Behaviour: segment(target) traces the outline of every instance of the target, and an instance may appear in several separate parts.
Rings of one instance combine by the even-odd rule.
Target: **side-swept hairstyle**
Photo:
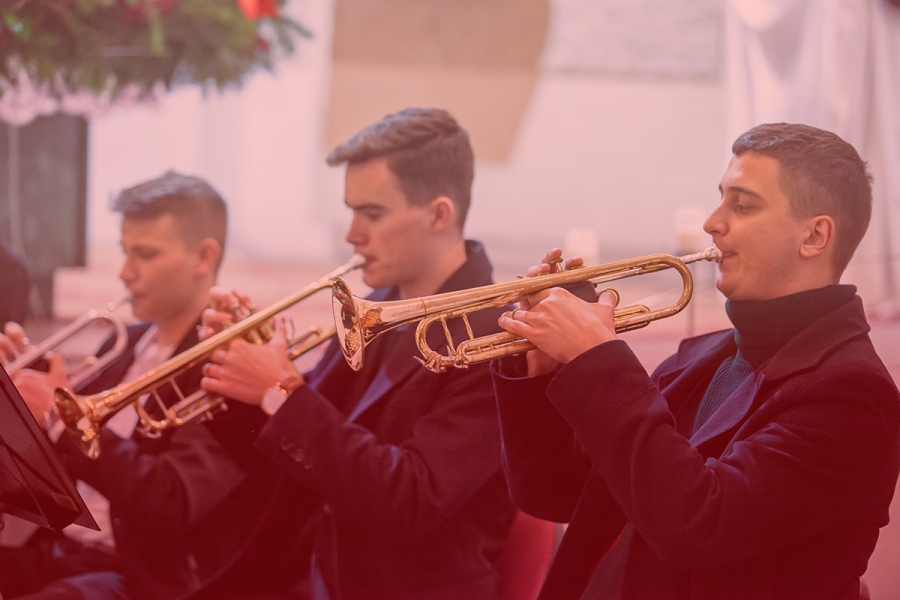
[[[474,157],[468,134],[447,111],[433,108],[409,108],[397,113],[389,115],[363,129],[348,141],[336,147],[327,158],[327,163],[332,166],[343,164],[353,165],[386,156],[388,168],[397,178],[402,191],[411,205],[424,205],[441,196],[447,196],[457,208],[458,224],[462,229],[471,201],[471,188],[474,175]]]
[[[219,243],[224,253],[227,229],[227,210],[225,202],[215,189],[205,181],[197,177],[183,175],[171,170],[158,177],[141,183],[121,191],[112,201],[111,209],[127,218],[141,220],[152,219],[168,214],[173,216],[177,227],[186,244],[195,244],[205,238],[212,238]]]
[[[806,218],[822,215],[830,216],[835,221],[835,236],[834,267],[838,276],[844,271],[867,230],[872,211],[872,178],[866,164],[852,146],[834,133],[806,125],[779,123],[758,125],[739,136],[732,146],[733,154],[755,153],[775,159],[779,164],[779,186],[787,197],[795,218]]]

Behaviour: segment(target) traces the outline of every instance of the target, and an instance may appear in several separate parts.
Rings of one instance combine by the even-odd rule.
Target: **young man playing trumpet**
[[[287,473],[286,487],[299,488],[316,503],[310,524],[314,548],[312,558],[294,568],[310,570],[313,597],[348,600],[459,599],[497,599],[499,591],[498,555],[513,513],[500,464],[498,423],[486,365],[434,375],[415,362],[414,327],[401,327],[378,337],[366,348],[366,362],[357,373],[348,367],[335,339],[314,371],[301,377],[286,358],[284,326],[278,323],[275,340],[261,347],[238,340],[214,354],[205,369],[203,388],[255,406],[271,415],[256,437],[254,445]],[[346,239],[365,260],[364,282],[374,289],[371,300],[398,300],[489,284],[492,270],[481,244],[463,239],[463,226],[469,205],[474,161],[467,134],[446,111],[431,109],[408,109],[370,125],[330,154],[329,165],[346,164],[345,202],[354,214]],[[224,294],[203,321],[214,327],[232,318],[227,307],[248,300]],[[498,310],[471,319],[476,333],[494,332]],[[465,336],[456,323],[452,329],[459,339]]]
[[[703,227],[723,253],[717,282],[734,328],[686,340],[649,378],[624,341],[616,340],[612,293],[602,293],[597,304],[584,303],[561,289],[535,295],[523,307],[500,318],[500,326],[538,346],[525,357],[507,358],[492,364],[511,490],[517,506],[539,517],[570,523],[540,596],[547,599],[608,598],[703,599],[817,598],[856,599],[861,595],[861,577],[888,511],[897,478],[900,405],[897,388],[872,348],[861,302],[852,285],[839,285],[840,276],[865,232],[871,212],[871,180],[855,149],[835,135],[809,126],[780,124],[755,127],[738,138],[720,187],[722,200]],[[547,271],[558,250],[528,274]]]
[[[151,439],[135,431],[138,415],[131,405],[118,412],[101,431],[99,459],[88,459],[64,431],[61,421],[47,426],[49,435],[102,530],[98,533],[72,526],[62,536],[39,530],[23,548],[3,549],[3,597],[87,599],[132,597],[171,600],[209,589],[243,551],[249,532],[245,516],[267,488],[241,468],[203,425],[190,425],[166,431],[160,439]],[[115,200],[112,209],[122,214],[121,244],[125,259],[119,275],[130,295],[133,313],[142,323],[128,327],[128,342],[123,353],[77,393],[94,394],[143,374],[195,344],[201,313],[209,304],[226,239],[226,205],[217,192],[203,180],[170,172],[123,191]],[[16,385],[40,424],[53,410],[53,392],[56,387],[69,387],[60,357],[53,356],[48,373],[24,369],[15,378]],[[199,389],[199,366],[177,376],[182,391],[187,395]],[[162,418],[163,408],[151,399],[144,406],[154,418]],[[177,400],[172,390],[161,389],[161,399],[166,406]],[[228,589],[211,597],[238,597],[241,586]],[[22,333],[13,336],[2,341],[8,348],[12,341],[21,342]]]

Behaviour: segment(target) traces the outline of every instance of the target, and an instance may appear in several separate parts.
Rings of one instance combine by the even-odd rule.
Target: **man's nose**
[[[356,218],[353,218],[345,236],[345,240],[350,244],[356,246],[360,246],[365,245],[366,237],[363,231],[363,227],[359,224]]]
[[[710,235],[720,234],[724,233],[726,226],[722,217],[721,210],[721,204],[710,215],[704,223],[703,228],[706,233]]]
[[[135,272],[130,262],[127,258],[123,263],[119,273],[119,279],[125,283],[135,280]]]

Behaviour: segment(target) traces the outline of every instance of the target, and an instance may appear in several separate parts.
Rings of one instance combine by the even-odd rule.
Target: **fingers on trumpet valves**
[[[598,302],[605,303],[610,305],[615,308],[619,305],[620,301],[620,296],[616,289],[610,288],[605,288],[597,293],[598,298]]]
[[[562,250],[558,248],[553,248],[544,255],[540,264],[529,267],[526,273],[526,277],[535,277],[544,274],[551,274],[566,270],[582,267],[584,262],[582,258],[573,256],[565,259],[562,256]]]
[[[221,287],[216,286],[210,289],[210,306],[217,312],[229,313],[236,321],[252,312],[253,304],[249,296],[237,290],[227,290]]]
[[[0,335],[0,350],[11,360],[20,354],[28,350],[30,343],[24,329],[20,324],[13,322],[8,322],[4,325],[2,335]]]
[[[207,363],[203,365],[201,371],[205,378],[206,377],[214,379],[220,379],[224,372],[224,366],[220,364],[214,363]]]
[[[565,270],[569,270],[582,267],[584,266],[584,262],[583,258],[577,256],[573,256],[565,259]]]
[[[258,306],[254,304],[250,297],[240,291],[235,289],[231,293],[232,304],[231,308],[234,313],[242,318],[259,310]]]
[[[563,258],[559,257],[554,259],[549,262],[549,272],[554,273],[558,272],[562,270],[560,266],[565,262]]]
[[[18,352],[12,341],[6,336],[0,335],[0,363],[5,364],[14,360],[18,354]]]
[[[224,312],[230,312],[231,307],[239,303],[233,292],[219,286],[215,286],[210,289],[210,305],[214,310]]]
[[[553,248],[546,253],[542,260],[542,265],[548,265],[544,268],[544,272],[554,273],[583,266],[584,261],[581,257],[573,256],[567,258],[563,258],[561,248]]]
[[[528,311],[527,309],[519,308],[518,307],[504,313],[500,316],[508,318],[514,321],[524,321],[524,318]]]
[[[201,315],[201,323],[199,328],[200,338],[205,339],[215,333],[219,332],[233,324],[233,315],[227,311],[218,310],[216,306],[204,309]]]
[[[562,250],[559,248],[552,248],[542,257],[541,263],[548,266],[550,268],[550,272],[555,272],[556,267],[562,262]]]

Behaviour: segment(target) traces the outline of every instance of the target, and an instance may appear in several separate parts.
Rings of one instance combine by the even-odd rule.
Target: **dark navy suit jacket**
[[[273,510],[278,471],[261,458],[251,465],[246,456],[234,457],[204,424],[193,424],[167,430],[160,439],[151,439],[138,433],[125,440],[105,428],[101,433],[101,456],[95,460],[87,459],[65,433],[55,445],[71,475],[90,484],[108,498],[114,537],[128,589],[131,597],[172,600],[196,595],[217,599],[236,598],[289,588],[286,578],[297,571],[281,568],[275,559],[247,561],[246,554],[268,557],[250,542],[262,537],[282,555],[297,532],[264,528],[264,521],[257,516]],[[88,394],[108,389],[121,382],[134,359],[134,346],[150,325],[145,324],[128,327],[129,340],[125,352],[79,393]],[[200,364],[178,376],[178,383],[186,395],[199,389]],[[174,351],[177,355],[197,343],[196,329],[192,329]],[[171,405],[177,397],[165,387],[160,392],[165,405]],[[162,416],[151,401],[146,404],[154,418]],[[252,420],[248,406],[242,416]],[[257,420],[262,421],[262,412],[255,408]]]
[[[517,506],[538,517],[570,523],[540,596],[546,600],[580,599],[595,568],[628,524],[630,542],[623,565],[622,597],[666,599],[858,598],[859,583],[881,527],[888,523],[888,509],[897,479],[900,400],[896,387],[871,345],[861,301],[858,297],[810,325],[752,374],[689,440],[675,430],[679,417],[694,419],[683,410],[686,399],[701,395],[722,360],[736,352],[732,329],[687,340],[649,378],[624,342],[616,340],[590,349],[554,374],[536,378],[520,377],[521,365],[510,359],[492,365],[511,489]]]
[[[435,375],[416,362],[415,324],[383,334],[367,349],[366,365],[355,373],[347,365],[336,343],[332,343],[306,384],[293,393],[263,428],[256,445],[319,501],[312,521],[315,540],[313,578],[316,597],[347,600],[459,599],[496,600],[499,592],[498,555],[513,513],[500,462],[499,427],[487,363]],[[441,292],[491,284],[491,267],[480,244],[468,242],[468,261],[444,285]],[[471,322],[476,335],[496,332],[499,309],[473,315]],[[443,333],[438,326],[428,335],[433,348],[442,349]],[[450,323],[456,343],[466,338],[461,322]],[[374,301],[391,297],[396,291],[383,289],[370,296]]]

